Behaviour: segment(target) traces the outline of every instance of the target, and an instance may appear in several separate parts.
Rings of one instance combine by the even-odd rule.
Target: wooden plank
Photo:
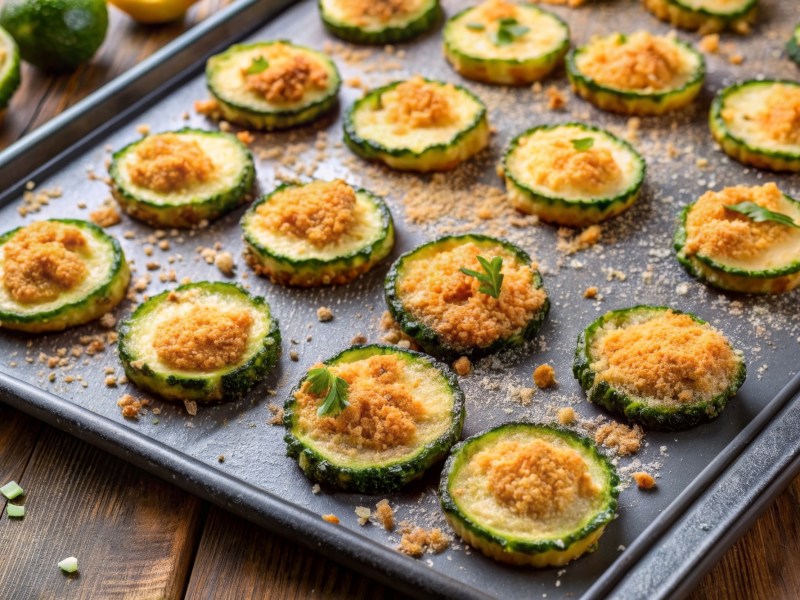
[[[4,548],[0,564],[14,568],[0,568],[0,590],[12,593],[13,598],[124,598],[129,599],[180,598],[184,590],[201,526],[203,505],[200,500],[70,436],[46,427],[20,482],[25,489],[26,517],[21,520],[7,518],[0,520],[0,548]],[[67,556],[77,556],[80,572],[73,576],[63,575],[56,564]]]
[[[0,486],[12,480],[19,482],[33,452],[41,431],[42,426],[40,422],[4,404],[0,404]],[[6,500],[4,496],[0,496],[0,521],[5,517],[5,508]]]
[[[185,600],[303,600],[314,597],[335,600],[341,599],[356,600],[368,598],[401,599],[405,597],[379,584],[337,564],[305,548],[285,540],[213,506],[210,511],[197,554]]]

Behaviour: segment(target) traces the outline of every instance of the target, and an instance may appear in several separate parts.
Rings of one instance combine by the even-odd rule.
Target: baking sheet
[[[712,92],[738,79],[760,75],[796,78],[797,69],[781,52],[800,10],[788,3],[764,2],[764,16],[755,37],[723,37],[736,45],[709,59],[706,89],[692,108],[670,117],[641,119],[636,145],[648,161],[648,177],[642,199],[624,215],[605,226],[602,244],[570,256],[556,250],[557,229],[508,216],[488,220],[476,216],[481,208],[495,207],[492,188],[503,189],[494,169],[509,138],[532,125],[582,119],[623,134],[636,127],[624,117],[604,114],[568,93],[563,72],[546,81],[570,97],[565,111],[547,110],[547,94],[463,82],[440,58],[438,31],[400,48],[351,52],[324,33],[312,2],[300,2],[248,39],[286,38],[318,48],[330,44],[345,81],[340,106],[346,106],[361,94],[354,79],[374,85],[416,73],[465,84],[486,101],[496,133],[490,149],[453,174],[442,176],[397,175],[384,168],[367,165],[341,147],[340,111],[313,126],[281,134],[256,135],[255,150],[259,193],[270,191],[281,178],[338,177],[386,195],[399,231],[394,256],[442,232],[468,230],[502,232],[539,260],[554,307],[537,340],[524,350],[485,363],[462,384],[467,394],[465,437],[512,419],[548,419],[559,406],[572,405],[585,420],[609,415],[586,402],[570,370],[577,332],[602,312],[638,303],[668,304],[694,312],[719,327],[745,352],[750,374],[744,388],[715,422],[682,433],[647,433],[645,447],[636,456],[618,462],[627,471],[635,459],[660,474],[658,491],[644,495],[631,487],[620,494],[620,517],[609,526],[598,551],[562,569],[533,571],[497,565],[457,541],[442,555],[403,560],[411,580],[427,570],[497,597],[580,596],[762,410],[799,369],[800,337],[796,292],[780,298],[753,298],[712,291],[686,277],[671,253],[671,238],[678,210],[709,188],[776,181],[789,195],[800,196],[798,177],[761,173],[732,162],[716,150],[704,124]],[[283,428],[270,425],[269,402],[282,404],[287,392],[309,365],[346,347],[357,332],[376,342],[381,337],[382,281],[389,262],[344,289],[286,290],[253,276],[240,258],[239,211],[195,234],[165,232],[171,248],[143,253],[153,230],[128,220],[108,231],[118,237],[140,275],[151,274],[147,295],[175,285],[158,278],[174,268],[177,278],[224,279],[217,269],[203,260],[197,249],[219,246],[237,257],[237,279],[268,299],[282,325],[284,356],[268,381],[240,402],[200,410],[195,417],[187,416],[183,408],[155,401],[160,415],[146,414],[137,423],[123,420],[115,401],[126,392],[141,397],[133,387],[107,388],[105,367],[123,373],[111,348],[92,358],[69,359],[71,367],[52,370],[38,360],[80,344],[80,336],[104,333],[96,324],[60,334],[32,338],[5,333],[0,341],[5,358],[0,369],[171,449],[177,459],[189,456],[205,466],[203,477],[216,482],[219,497],[241,494],[244,507],[265,506],[260,490],[317,514],[336,513],[342,522],[338,530],[319,520],[319,528],[334,538],[365,539],[392,549],[399,540],[375,526],[360,527],[352,510],[358,505],[373,506],[378,499],[326,490],[317,495],[292,461],[284,456]],[[61,187],[65,193],[34,215],[19,217],[15,201],[1,210],[0,217],[8,228],[39,218],[87,215],[109,196],[103,180],[86,177],[89,170],[103,177],[109,148],[118,148],[138,137],[137,126],[145,123],[153,132],[188,126],[211,128],[215,125],[192,112],[193,101],[207,97],[200,73],[149,109],[118,126],[117,130],[36,183],[36,191]],[[574,10],[554,9],[570,23],[575,43],[584,43],[592,34],[643,27],[658,33],[669,30],[633,2],[617,2]],[[442,525],[434,492],[438,473],[389,498],[399,517],[424,526]],[[555,366],[560,385],[553,391],[538,391],[528,407],[517,401],[517,389],[531,387],[530,372],[545,361]],[[421,223],[408,222],[408,215],[421,199],[436,209],[446,187],[457,195],[449,218]],[[315,309],[329,305],[336,316],[331,323],[318,323]],[[600,287],[602,301],[583,300],[582,291],[591,284]],[[743,54],[746,62],[737,68],[726,61],[729,54]],[[146,263],[158,261],[163,269],[147,272]],[[451,15],[462,3],[444,2]],[[255,495],[247,496],[233,482],[240,482]],[[133,305],[127,304],[115,314],[121,318]],[[116,443],[123,446],[130,436],[120,435]],[[289,350],[298,352],[298,362],[289,359]],[[176,477],[187,474],[176,462]]]

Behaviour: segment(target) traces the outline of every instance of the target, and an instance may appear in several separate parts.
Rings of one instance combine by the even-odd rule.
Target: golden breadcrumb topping
[[[398,85],[390,91],[384,94],[382,100],[386,108],[389,122],[395,124],[395,132],[399,133],[410,129],[440,127],[450,124],[454,120],[455,116],[448,93],[455,88],[452,84],[447,84],[443,90],[441,85],[426,82],[420,75]]]
[[[506,506],[517,514],[539,519],[548,519],[564,513],[578,500],[595,497],[600,490],[592,480],[586,460],[575,450],[557,447],[539,438],[531,441],[505,440],[475,455],[474,459],[478,468],[487,473],[487,485],[489,491],[499,503]]]
[[[552,366],[548,364],[542,364],[535,369],[533,373],[533,379],[535,384],[541,389],[545,389],[556,385],[557,383],[555,376],[555,372]]]
[[[593,40],[585,54],[586,58],[581,62],[581,69],[586,75],[602,85],[620,89],[647,90],[662,90],[671,87],[684,69],[681,53],[670,39],[642,31],[626,36],[618,35]]]
[[[652,489],[656,486],[656,481],[654,477],[650,474],[646,472],[636,472],[632,474],[632,477],[639,489],[647,490]]]
[[[416,10],[420,3],[419,0],[346,0],[342,4],[348,18],[352,22],[357,25],[364,25],[368,24],[370,20],[377,20],[383,23],[388,22],[395,17],[404,15]]]
[[[402,276],[398,279],[397,288],[405,309],[430,327],[449,344],[458,348],[485,347],[499,339],[508,337],[521,330],[544,304],[546,297],[544,290],[533,288],[533,269],[531,265],[520,264],[515,257],[501,247],[487,248],[468,242],[438,253],[424,260],[409,260]],[[499,297],[495,298],[478,290],[481,284],[477,279],[460,272],[462,266],[481,273],[482,269],[476,258],[479,254],[490,261],[497,255],[504,259],[501,272],[504,276]]]
[[[783,143],[794,144],[800,144],[800,87],[793,85],[776,84],[765,98],[764,105],[757,118],[761,129],[773,139]]]
[[[209,180],[214,173],[215,165],[196,140],[173,134],[167,133],[148,137],[136,147],[136,160],[128,168],[130,178],[135,185],[147,188],[159,193],[169,193],[182,191]]]
[[[748,201],[753,202],[764,208],[777,212],[782,212],[783,195],[775,183],[768,183],[762,186],[747,187],[743,186],[729,187],[719,191],[709,191],[699,198],[686,217],[687,240],[685,246],[685,252],[688,256],[699,254],[711,257],[746,260],[755,258],[784,241],[793,234],[792,229],[784,225],[770,221],[756,222],[744,215],[724,208]]]
[[[84,280],[88,273],[87,268],[79,253],[87,249],[87,241],[81,231],[76,227],[54,222],[42,221],[26,226],[17,233],[3,246],[3,283],[7,291],[15,301],[28,304],[48,302],[57,299],[60,294],[71,289]]]
[[[314,89],[324,89],[328,86],[329,75],[327,70],[319,61],[315,60],[304,54],[287,52],[285,55],[270,59],[268,68],[258,73],[248,74],[245,69],[243,73],[247,89],[263,97],[269,102],[275,104],[299,102],[308,91]]]
[[[599,380],[641,396],[653,397],[660,401],[685,403],[718,395],[728,387],[732,375],[739,367],[740,361],[724,336],[710,326],[698,323],[688,315],[675,313],[670,310],[653,315],[647,320],[600,332],[593,341],[591,353],[597,360],[591,365]]]
[[[487,20],[492,20],[492,21],[509,18],[515,18],[518,13],[518,9],[516,5],[505,0],[489,0],[478,7],[481,15]]]
[[[336,180],[331,182],[317,181],[305,185],[286,188],[277,193],[267,202],[262,203],[256,210],[256,226],[267,230],[278,231],[286,235],[305,240],[318,248],[337,243],[349,231],[356,219],[356,195],[354,189],[341,180]]]
[[[638,425],[630,426],[614,421],[612,421],[599,426],[595,433],[595,442],[613,451],[620,456],[625,456],[637,453],[640,449],[644,434],[642,430]]]
[[[241,359],[247,348],[250,330],[254,320],[250,312],[244,309],[227,309],[212,305],[205,305],[198,302],[190,312],[182,314],[180,319],[165,319],[158,324],[153,346],[160,360],[173,368],[191,371],[211,371],[235,364]]]
[[[323,399],[311,392],[309,382],[305,382],[295,395],[305,429],[332,436],[337,444],[345,444],[350,447],[382,450],[413,444],[417,431],[417,422],[426,412],[424,405],[414,397],[404,377],[404,362],[395,355],[374,355],[362,360],[327,367],[337,376],[345,380],[349,386],[347,396],[349,405],[336,416],[323,417],[316,414]]]

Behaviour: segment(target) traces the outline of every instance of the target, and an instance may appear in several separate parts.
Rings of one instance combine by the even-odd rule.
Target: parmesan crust
[[[393,19],[399,17],[409,14],[418,8],[421,4],[420,0],[346,0],[341,4],[348,18],[353,24],[363,26],[367,25],[374,21],[383,23],[387,23]]]
[[[250,74],[244,68],[243,73],[246,88],[258,95],[262,96],[269,102],[275,104],[283,104],[299,102],[309,90],[326,88],[329,80],[328,72],[320,62],[300,53],[291,52],[287,49],[286,53],[280,53],[267,59],[270,66],[258,73]]]
[[[516,5],[505,0],[489,0],[478,7],[479,14],[485,19],[489,21],[493,21],[503,19],[516,18],[518,14],[518,9]]]
[[[387,110],[387,120],[394,125],[395,133],[401,133],[411,129],[441,127],[452,123],[455,117],[448,94],[437,85],[426,82],[420,75],[398,85],[392,90],[384,94],[382,98]],[[449,83],[446,87],[452,90],[454,86]]]
[[[168,133],[152,136],[142,141],[136,149],[136,160],[128,168],[130,178],[135,185],[149,189],[159,193],[169,193],[180,192],[207,181],[214,175],[215,167],[211,159],[196,141],[174,134]]]
[[[767,96],[762,109],[758,114],[757,118],[761,129],[774,140],[788,144],[800,144],[800,87],[792,85],[775,84]]]

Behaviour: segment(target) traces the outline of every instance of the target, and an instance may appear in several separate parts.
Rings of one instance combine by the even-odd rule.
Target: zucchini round
[[[683,209],[674,241],[677,258],[690,275],[717,288],[739,292],[776,294],[790,291],[800,285],[800,229],[770,221],[758,222],[725,208],[744,202],[752,202],[770,210],[787,216],[800,226],[800,202],[782,193],[774,183],[758,187],[742,187],[727,188],[719,192],[708,191],[698,200]]]
[[[470,438],[454,447],[443,471],[439,491],[441,504],[447,521],[460,537],[486,555],[501,562],[539,567],[561,566],[594,549],[606,526],[616,517],[619,478],[613,464],[601,454],[591,440],[561,427],[529,423],[507,423]]]
[[[92,223],[70,219],[53,219],[32,223],[5,233],[0,239],[0,327],[34,333],[56,331],[89,322],[113,310],[125,297],[130,277],[129,267],[118,241]]]
[[[739,162],[759,168],[780,171],[800,172],[800,83],[786,80],[751,80],[735,84],[720,91],[712,103],[709,120],[712,134],[725,153]]]
[[[570,42],[568,25],[556,15],[530,4],[515,4],[499,0],[489,0],[479,5],[463,10],[448,20],[443,33],[445,56],[457,72],[466,78],[489,83],[516,85],[525,85],[544,78],[560,63],[569,48]]]
[[[391,346],[365,345],[350,348],[324,362],[325,368],[348,383],[347,406],[335,416],[319,416],[318,411],[323,399],[311,391],[308,377],[304,377],[294,389],[284,406],[284,422],[286,430],[287,455],[298,460],[299,466],[309,478],[344,490],[370,494],[394,491],[422,475],[426,469],[443,459],[460,436],[465,415],[464,395],[458,384],[456,375],[447,366],[423,354]],[[391,420],[392,426],[387,428],[386,421]]]
[[[258,274],[266,276],[276,283],[297,286],[338,285],[346,284],[371,269],[388,255],[394,246],[395,234],[393,222],[388,207],[380,198],[365,190],[352,188],[341,180],[330,182],[316,181],[304,185],[284,184],[255,203],[242,218],[246,261]]]
[[[510,242],[478,234],[443,237],[424,244],[400,256],[391,267],[385,282],[386,298],[390,313],[403,331],[411,337],[428,353],[450,360],[462,356],[480,356],[523,344],[537,333],[549,311],[550,303],[540,275],[528,254]],[[497,299],[478,289],[483,286],[476,278],[463,273],[461,267],[480,272],[479,255],[490,261],[497,256],[503,260],[502,273],[504,278]]]
[[[21,81],[20,62],[19,52],[16,43],[9,33],[0,26],[0,122],[2,122],[2,118],[9,103],[11,98],[19,86]]]
[[[746,370],[742,354],[733,348],[725,336],[696,316],[666,307],[640,305],[606,313],[591,324],[579,335],[573,368],[573,372],[591,402],[623,415],[630,420],[652,429],[665,430],[685,429],[717,417],[745,380]]]
[[[183,129],[178,131],[154,134],[132,143],[114,153],[109,170],[112,181],[112,194],[125,212],[131,216],[154,226],[187,228],[216,219],[244,202],[253,185],[255,173],[252,154],[236,137],[230,134],[192,129]]]
[[[225,120],[247,127],[265,130],[283,129],[312,122],[331,110],[336,103],[341,79],[334,62],[324,53],[284,41],[272,41],[249,44],[234,45],[224,52],[211,57],[206,66],[207,85],[212,96],[219,104],[220,113]]]
[[[736,31],[747,32],[750,26],[756,19],[758,0],[643,0],[644,6],[659,19],[677,27],[689,30],[699,30],[704,34],[719,32],[729,28]]]
[[[449,170],[478,152],[488,144],[490,134],[486,106],[473,94],[461,86],[416,77],[406,81],[398,81],[371,91],[352,105],[345,116],[344,127],[344,140],[352,151],[366,159],[380,161],[394,169],[426,172]]]
[[[606,131],[579,123],[567,123],[559,125],[545,125],[532,128],[513,139],[503,159],[503,167],[508,197],[516,209],[529,214],[536,214],[543,220],[567,226],[578,227],[600,222],[621,213],[636,201],[645,177],[646,163],[631,145]]]
[[[688,44],[668,36],[653,36],[645,31],[627,35],[618,33],[603,37],[595,37],[586,45],[573,50],[567,55],[566,64],[568,77],[576,94],[603,110],[632,115],[658,115],[689,105],[701,90],[705,76],[705,62],[703,56]],[[647,56],[649,60],[641,61],[641,56]],[[644,65],[651,67],[648,72]]]
[[[324,26],[336,37],[356,44],[389,44],[411,40],[432,28],[438,19],[441,12],[438,0],[402,0],[398,1],[350,0],[319,0],[319,9]]]
[[[191,400],[207,403],[240,398],[265,377],[276,362],[280,351],[281,338],[277,320],[272,317],[269,305],[263,298],[253,296],[238,284],[218,282],[198,282],[183,285],[155,296],[142,303],[120,327],[119,355],[128,379],[142,389],[169,400]]]
[[[795,29],[793,34],[787,44],[787,52],[790,58],[796,63],[800,66],[800,24],[798,24]]]

